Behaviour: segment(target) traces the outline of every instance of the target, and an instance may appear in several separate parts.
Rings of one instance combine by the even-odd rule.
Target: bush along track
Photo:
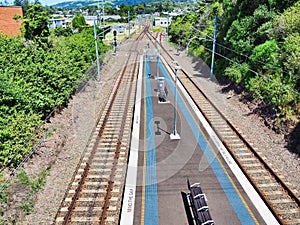
[[[68,37],[60,37],[50,36],[47,42],[29,41],[24,42],[22,38],[0,36],[0,143],[0,168],[3,168],[12,157],[14,157],[9,166],[14,168],[32,148],[36,140],[34,137],[28,142],[28,137],[32,135],[37,127],[55,107],[66,104],[69,98],[76,89],[79,83],[82,79],[86,70],[95,60],[95,47],[94,42],[93,29],[86,29],[80,33],[72,35]],[[99,52],[104,53],[106,49],[102,43],[99,46]]]
[[[277,0],[271,1],[262,1],[254,3],[248,0],[235,1],[223,0],[221,1],[214,1],[210,4],[199,3],[197,11],[175,17],[172,20],[169,31],[170,39],[172,42],[179,43],[179,31],[183,29],[183,38],[182,42],[184,46],[189,44],[188,49],[194,53],[194,55],[199,56],[210,66],[212,51],[212,40],[214,29],[214,22],[216,15],[218,19],[215,61],[215,73],[218,78],[228,78],[232,81],[248,90],[252,99],[258,100],[270,106],[275,113],[270,116],[277,118],[272,121],[272,126],[283,126],[290,128],[284,132],[290,132],[299,124],[300,118],[300,63],[299,59],[300,55],[299,43],[300,37],[300,0],[281,1]],[[278,131],[283,128],[275,128]]]
[[[85,28],[79,33],[60,36],[50,35],[46,40],[37,38],[25,41],[22,37],[8,37],[0,34],[0,210],[0,224],[14,224],[23,220],[24,216],[32,212],[35,202],[37,193],[43,186],[50,167],[41,168],[37,171],[32,172],[20,170],[23,164],[45,138],[51,136],[54,131],[55,127],[49,125],[50,119],[55,113],[67,104],[72,94],[83,86],[85,82],[95,74],[95,70],[90,68],[95,67],[95,48],[93,28]],[[104,54],[108,48],[99,40],[99,54]],[[11,175],[17,175],[11,182]]]

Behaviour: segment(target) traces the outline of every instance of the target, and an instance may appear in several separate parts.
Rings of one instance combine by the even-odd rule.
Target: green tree
[[[292,33],[300,33],[300,1],[298,0],[299,1],[289,8],[286,9],[282,14],[278,14],[275,19],[274,24],[274,36],[277,36],[277,38],[283,38],[287,36]]]
[[[50,33],[49,30],[48,26],[49,20],[49,16],[48,12],[43,6],[39,4],[35,4],[30,6],[25,15],[24,19],[25,35],[24,35],[27,40],[33,40],[37,38],[43,38],[48,37]]]
[[[23,10],[23,14],[25,15],[30,6],[29,1],[27,0],[14,0],[14,5],[19,6],[21,6]]]
[[[272,71],[276,70],[280,70],[281,67],[280,62],[280,54],[279,50],[280,50],[275,40],[270,40],[272,41],[267,41],[263,44],[259,45],[255,47],[252,54],[250,58],[251,60],[251,65],[250,63],[251,68],[262,73],[273,73]]]
[[[282,60],[286,70],[290,72],[290,74],[293,74],[297,80],[300,80],[300,44],[299,46],[300,40],[300,34],[298,33],[293,33],[289,35],[284,39],[283,48],[283,50],[284,54],[282,56]]]
[[[82,14],[78,13],[72,20],[72,25],[73,29],[77,29],[81,30],[83,28],[87,25],[84,17]]]
[[[71,36],[73,34],[72,29],[71,27],[64,28],[60,27],[58,27],[54,29],[53,32],[56,36]]]
[[[31,136],[35,129],[41,122],[56,106],[65,104],[78,85],[83,79],[87,79],[84,75],[85,70],[95,61],[95,51],[93,27],[85,29],[80,33],[69,36],[60,36],[50,35],[48,45],[41,47],[40,43],[34,42],[26,42],[20,37],[7,37],[0,34],[0,169],[4,166],[12,156],[15,156],[10,166],[15,166],[31,149],[37,136],[29,141],[28,137]],[[99,51],[101,55],[106,49],[101,41],[99,41]]]

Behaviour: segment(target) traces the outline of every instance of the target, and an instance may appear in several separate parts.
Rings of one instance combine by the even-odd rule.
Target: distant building
[[[111,29],[112,33],[113,31],[117,31],[117,33],[125,33],[126,31],[126,27],[123,25],[119,25],[121,24],[117,25],[116,25],[113,27]]]
[[[121,17],[120,15],[107,15],[105,16],[100,16],[101,20],[108,21],[114,20],[118,20],[122,18]]]
[[[74,16],[70,15],[65,16],[59,15],[52,15],[52,18],[49,19],[49,27],[50,29],[54,29],[60,27],[65,28],[69,26],[71,26],[72,21],[72,17]]]
[[[23,14],[22,7],[16,6],[0,6],[0,31],[9,36],[16,36],[21,34],[21,30],[20,29],[23,23],[22,19],[14,19],[14,18],[16,15],[22,17],[23,17]]]
[[[170,17],[164,18],[166,17],[157,17],[155,18],[154,19],[154,26],[159,26],[166,27],[170,25],[171,21],[172,18]]]
[[[65,28],[72,25],[72,19],[75,17],[72,15],[64,15],[66,16],[59,14],[53,14],[49,20],[49,27],[50,29],[54,29],[60,27]],[[99,23],[99,17],[97,16],[92,16],[84,15],[85,20],[88,25],[92,26],[94,25],[94,21],[95,19],[97,26]],[[119,15],[108,15],[104,16],[100,16],[100,19],[102,19],[105,21],[117,20],[121,18]]]
[[[85,20],[88,25],[93,26],[94,24],[94,19],[96,21],[96,25],[98,23],[97,16],[84,16]]]

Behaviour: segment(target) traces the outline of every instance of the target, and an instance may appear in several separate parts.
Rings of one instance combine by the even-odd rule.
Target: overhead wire
[[[249,56],[232,49],[232,48],[226,46],[217,42],[215,42],[217,46],[219,46],[234,53],[244,57],[254,62],[257,62],[263,65],[267,65],[271,67],[270,68],[277,69],[281,69],[283,68],[276,66],[271,65],[273,66],[271,66],[268,64],[259,60],[254,60],[249,57]],[[195,28],[196,27],[190,27],[195,30],[199,33],[201,32],[201,31]],[[282,72],[288,75],[290,75],[288,71],[282,70]],[[295,78],[300,79],[300,76],[296,75],[294,75]],[[205,36],[206,36],[213,40],[214,39],[206,34]]]
[[[249,68],[248,67],[248,71],[249,71],[253,73],[270,81],[271,82],[272,82],[284,88],[285,89],[290,91],[300,96],[300,92],[298,92],[298,91],[288,87],[287,86],[272,79]],[[241,66],[241,64],[221,54],[217,52],[215,52],[215,54],[231,62]],[[211,52],[213,52],[212,50],[204,46],[203,45],[204,49],[205,49]]]
[[[216,42],[216,46],[217,45],[225,49],[235,53],[236,54],[237,54],[246,58],[252,61],[257,62],[263,65],[267,65],[270,66],[270,65],[266,63],[259,60],[254,60],[252,59],[248,56],[242,53],[236,51],[226,46]],[[272,66],[269,68],[279,69],[283,69],[277,66]],[[288,75],[290,74],[287,71],[283,70],[282,71],[282,72]],[[296,75],[294,75],[296,78],[300,79],[300,77]]]

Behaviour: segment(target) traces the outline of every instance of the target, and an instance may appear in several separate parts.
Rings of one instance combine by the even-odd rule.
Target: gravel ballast
[[[50,120],[55,128],[52,135],[44,142],[42,146],[34,156],[25,166],[27,173],[37,173],[50,166],[50,171],[44,187],[39,193],[35,195],[35,204],[34,209],[30,215],[19,216],[17,224],[39,225],[42,224],[53,224],[55,216],[63,199],[78,162],[87,144],[96,122],[99,117],[113,87],[115,79],[121,70],[126,58],[126,51],[121,50],[114,56],[109,52],[107,55],[102,66],[101,75],[102,82],[100,85],[97,80],[91,79],[83,91],[75,95],[69,102],[68,106]],[[225,116],[237,127],[241,130],[248,141],[253,143],[254,147],[258,148],[268,162],[280,174],[299,195],[300,187],[299,176],[300,178],[300,156],[291,152],[286,147],[286,142],[283,135],[275,133],[274,131],[266,127],[263,120],[259,115],[252,113],[253,109],[240,98],[243,96],[232,93],[223,93],[224,86],[210,80],[209,75],[210,70],[206,64],[198,59],[188,57],[184,54],[178,56],[177,51],[166,42],[162,42],[183,69],[192,76],[197,77],[200,87]]]

